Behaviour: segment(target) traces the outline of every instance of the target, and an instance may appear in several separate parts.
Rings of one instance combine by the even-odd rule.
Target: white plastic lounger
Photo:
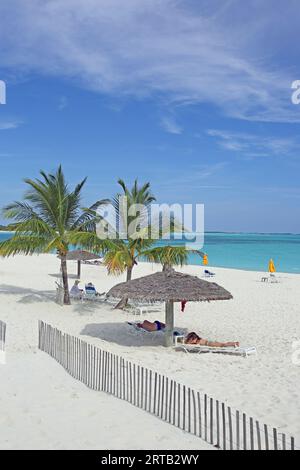
[[[221,348],[196,345],[186,344],[182,342],[178,342],[175,336],[175,348],[180,349],[188,353],[214,353],[234,355],[240,356],[247,357],[254,354],[257,354],[257,351],[255,347],[236,347],[238,348],[228,347]]]
[[[132,303],[126,310],[134,315],[138,315],[149,314],[155,312],[160,312],[161,310],[161,304],[149,303],[145,304],[141,303]]]

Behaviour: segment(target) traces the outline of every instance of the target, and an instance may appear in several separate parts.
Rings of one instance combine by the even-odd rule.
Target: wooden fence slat
[[[260,424],[257,420],[256,422],[257,439],[257,443],[258,449],[256,450],[262,450],[261,436],[260,425]]]
[[[221,448],[220,444],[220,409],[219,402],[217,399],[216,404],[216,413],[217,431],[217,445],[216,443],[217,448]]]
[[[206,394],[204,396],[204,438],[207,443],[208,439],[208,419],[207,415],[208,409],[207,411],[208,402],[208,398]]]
[[[126,363],[128,362],[123,359],[122,370],[122,389],[123,400],[127,401],[126,400],[127,398],[126,395]]]
[[[174,386],[173,379],[171,379],[170,384],[170,393],[169,397],[168,418],[168,422],[171,423],[172,423],[172,415],[173,397],[173,388]]]
[[[193,409],[193,413],[194,429],[194,435],[197,435],[197,426],[196,409],[196,402],[195,393],[193,389],[192,391],[192,395]]]
[[[282,450],[284,451],[288,450],[286,448],[286,435],[284,434],[282,434]]]
[[[186,397],[186,387],[187,386],[183,385],[183,412],[182,410],[183,418],[183,423],[182,428],[185,432],[186,428]]]
[[[164,397],[165,389],[165,376],[162,376],[161,383],[162,381],[161,388],[161,403],[160,414],[160,418],[163,419],[164,411],[165,401]]]
[[[225,405],[226,404],[222,403],[222,424],[223,442],[223,450],[225,450],[227,449],[226,442],[226,420],[225,409]]]
[[[251,450],[252,450],[256,449],[254,447],[254,426],[253,419],[251,416],[250,421],[250,445]]]
[[[180,428],[180,424],[181,420],[180,420],[181,400],[181,388],[180,384],[177,384],[177,394],[178,404],[178,408],[177,417],[178,415],[177,423],[177,427]]]
[[[148,383],[149,377],[149,371],[147,367],[145,370],[145,395],[144,406],[144,410],[147,410],[148,408],[148,404],[149,382]]]
[[[168,417],[169,399],[169,381],[168,377],[166,377],[165,390],[164,410],[164,415],[163,419],[166,421],[168,421]]]
[[[154,379],[154,392],[153,409],[153,414],[156,414],[156,405],[157,389],[157,384],[158,376],[157,372],[155,372]]]
[[[174,390],[173,391],[173,418],[172,423],[175,427],[176,419],[176,399],[177,387],[177,383],[175,380],[173,383]]]
[[[214,399],[210,398],[210,442],[213,446],[214,438],[214,421],[213,404],[213,400]]]
[[[201,403],[201,399],[200,394],[201,393],[197,392],[197,398],[198,412],[199,430],[199,437],[202,438],[202,420]]]
[[[243,449],[246,450],[247,450],[247,418],[245,412],[243,415]]]
[[[151,412],[152,410],[152,380],[152,370],[150,370],[149,377],[149,398],[148,411]]]
[[[137,370],[137,406],[140,407],[140,373],[141,375],[140,365],[138,365]]]
[[[295,449],[295,440],[292,436],[291,441],[291,450],[294,451]]]
[[[132,369],[132,365],[130,361],[129,365],[130,371],[130,403],[133,403],[133,384]]]
[[[140,405],[143,410],[144,408],[144,367],[141,367],[141,405]]]
[[[277,429],[275,428],[273,428],[273,432],[274,446],[274,450],[277,451],[278,449],[278,436]]]
[[[191,390],[192,389],[188,388],[188,432],[191,433]]]
[[[156,414],[158,417],[160,414],[161,398],[161,384],[162,378],[161,374],[158,374],[158,392],[157,396],[158,400]]]
[[[265,450],[270,450],[269,447],[269,441],[268,430],[268,426],[266,425],[264,425],[264,429],[265,441]]]

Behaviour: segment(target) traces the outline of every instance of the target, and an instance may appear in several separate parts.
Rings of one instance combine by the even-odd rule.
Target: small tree
[[[41,170],[41,179],[24,179],[29,188],[22,202],[14,202],[3,209],[3,216],[14,221],[9,227],[15,232],[12,238],[0,244],[0,256],[12,256],[18,254],[30,255],[36,253],[47,253],[56,251],[61,258],[61,268],[64,291],[64,304],[69,305],[70,301],[67,267],[67,254],[75,236],[79,245],[87,234],[95,232],[97,220],[96,211],[99,206],[107,204],[107,200],[99,201],[89,208],[80,209],[82,190],[86,182],[86,178],[76,186],[74,190],[70,190],[66,182],[61,165],[55,174],[47,174]]]

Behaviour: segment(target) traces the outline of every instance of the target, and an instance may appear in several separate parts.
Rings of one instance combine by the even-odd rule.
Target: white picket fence
[[[281,433],[276,428],[263,424],[241,412],[233,409],[226,404],[198,392],[159,373],[126,360],[121,357],[98,348],[77,338],[64,333],[55,328],[40,321],[39,326],[39,349],[47,353],[66,369],[69,374],[93,390],[105,392],[130,403],[185,431],[195,435],[217,448],[223,450],[296,450],[294,438]]]

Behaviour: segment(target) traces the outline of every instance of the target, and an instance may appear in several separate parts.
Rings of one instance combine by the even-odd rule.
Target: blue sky
[[[300,107],[291,103],[291,83],[300,78],[298,28],[300,16],[299,2],[277,0],[275,9],[273,0],[248,0],[246,9],[244,1],[236,0],[26,0],[12,0],[0,3],[0,78],[7,83],[7,105],[0,105],[0,206],[21,197],[24,189],[22,178],[37,175],[40,168],[51,171],[61,162],[71,184],[85,176],[89,177],[85,192],[86,204],[115,193],[117,189],[116,181],[120,176],[130,183],[137,176],[141,182],[150,180],[160,203],[205,203],[207,230],[277,232],[300,232],[300,188],[299,181],[300,159]]]

